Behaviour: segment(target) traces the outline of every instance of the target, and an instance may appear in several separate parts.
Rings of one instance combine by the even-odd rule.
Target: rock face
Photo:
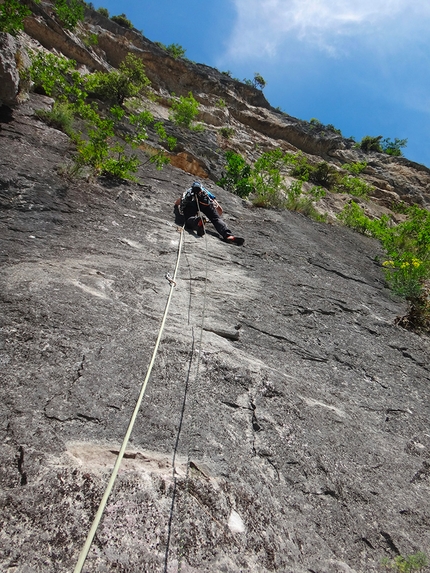
[[[19,91],[19,76],[15,59],[17,48],[16,42],[12,36],[4,33],[0,33],[0,105],[12,105],[17,102],[15,101]]]
[[[50,106],[50,99],[33,94],[28,102],[0,116],[1,337],[0,462],[0,569],[17,573],[70,571],[74,568],[113,467],[150,362],[170,288],[166,273],[174,274],[180,236],[172,204],[193,179],[196,167],[207,170],[206,184],[217,194],[231,229],[247,239],[243,248],[222,243],[210,224],[203,239],[186,232],[170,310],[148,387],[113,491],[85,563],[85,572],[272,572],[364,573],[380,571],[381,558],[430,551],[429,340],[396,326],[393,320],[406,309],[384,285],[377,242],[340,227],[316,223],[296,213],[256,209],[210,182],[219,168],[216,132],[188,136],[179,132],[184,162],[158,171],[146,162],[138,173],[141,184],[65,177],[73,146],[67,136],[36,119],[33,110]],[[367,177],[380,178],[381,188],[400,193],[398,181],[413,182],[424,203],[428,200],[428,171],[404,160],[376,159]],[[271,142],[259,119],[274,113],[264,107],[252,126],[236,127],[239,147],[249,140]],[[326,149],[339,164],[352,149]],[[236,109],[256,106],[239,98]]]

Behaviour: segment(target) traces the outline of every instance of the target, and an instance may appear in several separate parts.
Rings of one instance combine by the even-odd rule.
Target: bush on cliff
[[[172,100],[171,107],[170,119],[177,125],[181,127],[185,127],[190,129],[194,128],[193,123],[199,112],[199,105],[190,91],[188,97],[181,96],[176,100]]]
[[[121,14],[116,16],[112,16],[111,19],[113,21],[119,25],[128,29],[132,29],[133,28],[133,24],[132,23],[127,17],[124,13]]]
[[[79,21],[83,21],[85,12],[85,2],[82,0],[55,0],[54,5],[54,11],[64,27],[69,30],[74,30]]]
[[[393,292],[407,300],[410,304],[409,314],[402,319],[403,324],[411,328],[416,328],[430,331],[430,294],[429,290],[430,272],[430,212],[413,205],[405,210],[406,220],[396,225],[389,216],[384,216],[378,219],[370,219],[358,204],[352,201],[343,210],[338,216],[339,221],[361,233],[377,238],[381,243],[386,253],[387,259],[383,263],[383,268],[387,282]]]
[[[30,15],[31,15],[31,9],[24,5],[18,0],[5,0],[0,6],[0,32],[8,33],[12,35],[15,35],[24,28],[24,19]],[[35,3],[39,3],[41,0],[34,0]]]
[[[155,120],[149,110],[137,113],[120,106],[126,98],[141,92],[149,83],[140,60],[130,54],[122,64],[119,69],[109,73],[98,72],[83,78],[75,68],[75,62],[50,53],[41,52],[32,54],[32,65],[29,71],[30,78],[39,89],[57,99],[51,112],[38,112],[39,117],[52,124],[56,122],[76,143],[78,152],[75,159],[76,170],[88,165],[95,174],[109,175],[113,177],[133,179],[140,163],[135,153],[131,153],[129,149],[135,149],[148,137],[147,128],[152,126],[162,142],[166,142],[169,149],[175,146],[177,140],[167,136],[163,125]],[[88,103],[88,87],[106,97],[119,103],[107,107],[96,102]],[[168,160],[166,154],[161,150],[148,158],[160,169]],[[74,117],[82,119],[86,129],[75,133],[72,126]]]
[[[86,85],[88,92],[104,100],[122,105],[127,98],[135,97],[142,94],[146,88],[151,84],[145,73],[143,62],[138,58],[132,54],[128,54],[125,59],[120,65],[118,70],[114,70],[110,72],[95,72],[89,76]]]
[[[258,207],[269,207],[284,208],[301,212],[317,220],[325,219],[315,209],[314,204],[325,195],[325,190],[320,187],[315,187],[306,192],[302,190],[303,181],[294,181],[288,187],[285,182],[285,169],[296,163],[296,158],[293,154],[283,153],[279,148],[262,154],[253,165],[249,165],[241,155],[231,151],[226,151],[225,155],[226,161],[225,172],[218,184],[244,198],[251,196],[253,204]]]

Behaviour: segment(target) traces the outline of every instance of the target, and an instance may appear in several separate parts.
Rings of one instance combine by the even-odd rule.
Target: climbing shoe
[[[234,235],[230,235],[226,237],[225,240],[227,243],[239,245],[239,246],[244,244],[244,238],[238,237],[232,236]]]

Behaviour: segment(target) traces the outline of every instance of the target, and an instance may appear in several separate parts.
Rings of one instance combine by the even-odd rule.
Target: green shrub
[[[132,54],[129,53],[118,69],[110,72],[96,72],[90,75],[87,80],[87,87],[88,91],[103,100],[116,103],[122,105],[126,98],[135,97],[143,92],[150,84],[149,80],[145,74],[144,66],[141,60]]]
[[[388,570],[392,570],[399,573],[410,573],[414,571],[422,571],[429,566],[429,562],[427,557],[425,553],[421,552],[417,552],[416,554],[409,555],[405,557],[401,555],[396,556],[394,559],[384,558],[381,563],[382,566]]]
[[[131,29],[133,29],[133,25],[132,23],[127,17],[124,13],[121,14],[116,16],[112,16],[111,19],[113,21],[119,25],[126,28]]]
[[[396,138],[392,142],[388,137],[381,141],[381,145],[383,152],[392,156],[402,156],[403,154],[401,150],[402,148],[406,147],[407,143],[407,139],[400,139]]]
[[[393,141],[388,138],[383,139],[383,136],[371,137],[373,136],[366,136],[355,146],[366,152],[374,151],[388,154],[392,156],[403,156],[401,149],[407,145],[407,139],[401,139],[395,138]]]
[[[83,78],[75,68],[77,62],[53,54],[40,51],[41,52],[30,52],[31,65],[28,71],[29,78],[34,84],[37,89],[41,89],[49,96],[73,102],[81,102],[85,99],[86,95]]]
[[[221,109],[222,109],[226,108],[226,103],[224,99],[222,98],[221,98],[216,102],[216,106]]]
[[[315,128],[319,131],[325,130],[330,131],[331,131],[337,134],[342,135],[341,130],[337,129],[333,124],[329,124],[325,125],[316,118],[311,118],[309,122],[311,128]]]
[[[336,169],[324,161],[314,165],[310,164],[304,156],[299,154],[294,158],[293,167],[291,173],[294,177],[298,177],[301,181],[309,181],[319,186],[323,186],[328,189],[332,188],[338,179],[338,173]]]
[[[166,51],[175,59],[183,58],[185,56],[186,50],[180,45],[176,43],[173,43],[167,46],[166,47]]]
[[[85,3],[81,0],[54,0],[54,10],[59,19],[62,23],[65,28],[69,30],[74,30],[78,22],[84,20],[85,8]]]
[[[335,192],[347,193],[354,196],[367,198],[374,188],[360,178],[347,175],[342,176],[336,168],[324,161],[312,166],[304,155],[297,154],[292,160],[292,164],[291,175],[298,178],[302,181],[308,181],[314,183],[315,185],[324,187]],[[360,172],[360,169],[364,169],[368,163],[364,162],[343,166],[352,172]]]
[[[347,193],[353,196],[360,197],[366,199],[368,198],[370,193],[374,190],[374,188],[361,179],[357,177],[353,177],[348,175],[338,179],[334,190],[337,192]]]
[[[136,93],[149,83],[143,72],[143,64],[131,55],[126,58],[119,71],[101,75],[93,74],[83,79],[74,67],[76,62],[47,53],[32,54],[32,63],[29,74],[31,79],[47,94],[57,98],[53,110],[49,112],[39,112],[39,116],[45,121],[54,122],[73,138],[77,146],[76,167],[75,172],[88,165],[96,175],[108,175],[113,177],[134,179],[134,174],[138,169],[139,161],[136,155],[128,151],[128,147],[135,148],[147,138],[147,127],[153,126],[161,141],[166,141],[168,147],[173,148],[176,144],[176,139],[167,136],[163,126],[160,122],[156,123],[149,110],[137,114],[126,110],[118,104],[112,106],[106,111],[95,102],[90,105],[86,102],[87,95],[86,87],[109,86],[106,90],[110,94],[109,75],[114,77],[112,93],[120,103],[126,95]],[[74,116],[78,116],[84,121],[85,127],[84,133],[74,133],[71,127],[71,122]],[[164,152],[159,151],[154,161],[158,168],[170,160]],[[126,121],[133,129],[131,135],[129,129],[124,129]],[[123,82],[116,81],[118,74]],[[105,81],[105,75],[109,79],[104,83],[100,78]]]
[[[388,284],[396,294],[405,298],[410,302],[415,313],[421,310],[421,322],[430,324],[430,312],[425,283],[430,279],[430,211],[414,206],[407,209],[407,218],[404,222],[394,225],[388,216],[373,220],[366,216],[362,208],[354,202],[350,202],[338,216],[338,219],[346,225],[362,233],[379,239],[386,253],[387,259],[383,264],[384,273]],[[419,317],[415,315],[415,325],[418,321]],[[428,315],[424,316],[425,311]]]
[[[266,87],[267,83],[261,75],[257,72],[255,72],[254,75],[253,82],[252,80],[252,85],[258,89],[264,90],[263,89]]]
[[[341,130],[337,128],[332,124],[328,124],[324,127],[329,131],[331,131],[339,135],[343,135],[342,134]]]
[[[283,200],[283,193],[286,189],[283,176],[280,170],[288,163],[289,159],[279,148],[262,154],[253,165],[250,178],[255,195],[253,201],[253,205],[264,207],[273,206],[277,207],[282,206]]]
[[[396,293],[412,301],[420,297],[423,291],[423,285],[430,277],[430,211],[414,206],[408,209],[406,220],[391,228],[385,232],[381,233],[379,237],[388,255],[388,260],[385,265],[387,280]]]
[[[244,198],[248,197],[253,189],[250,179],[251,172],[251,168],[242,156],[232,151],[226,151],[225,154],[226,164],[225,169],[225,173],[218,183],[222,187]]]
[[[108,9],[107,9],[103,7],[99,7],[97,10],[97,12],[101,14],[103,16],[107,18],[109,18],[109,13]]]
[[[326,191],[320,187],[314,187],[307,193],[303,192],[302,188],[303,182],[299,180],[291,183],[289,187],[286,191],[285,199],[283,205],[283,207],[289,210],[299,212],[315,220],[322,222],[326,220],[326,216],[319,213],[313,204],[318,201],[326,195]]]
[[[81,116],[88,122],[87,138],[80,136],[77,141],[78,154],[76,158],[76,163],[79,167],[90,166],[96,174],[109,176],[122,179],[134,179],[134,174],[138,169],[139,161],[136,155],[128,155],[123,143],[115,139],[115,128],[118,122],[122,120],[125,112],[120,108],[114,107],[109,110],[109,117],[102,118],[94,108],[85,104],[79,108]]]
[[[352,174],[354,175],[358,175],[363,172],[366,168],[367,167],[367,163],[368,162],[364,161],[362,162],[357,162],[348,164],[344,164],[343,163],[342,168],[348,171]]]
[[[175,148],[177,143],[177,139],[175,137],[167,135],[164,125],[160,122],[156,122],[153,126],[161,142],[166,142],[167,146],[167,148],[172,152]]]
[[[95,33],[90,33],[85,36],[81,39],[86,47],[92,47],[98,45],[98,35]]]
[[[194,120],[199,112],[199,105],[190,91],[188,97],[180,96],[180,99],[172,101],[170,119],[177,125],[183,127],[191,128]]]
[[[230,137],[234,135],[235,131],[233,127],[223,127],[219,129],[220,133],[225,139],[229,139]]]
[[[309,180],[317,185],[325,187],[328,189],[332,188],[338,180],[338,172],[334,167],[323,161],[312,167],[309,173]]]
[[[23,20],[32,13],[30,9],[18,0],[5,0],[0,6],[0,32],[8,33],[12,35],[15,35],[24,28]],[[41,0],[34,0],[37,4]]]
[[[366,215],[361,207],[353,200],[346,204],[341,212],[337,214],[337,218],[346,226],[358,232],[366,235],[373,236],[372,230],[372,220]]]
[[[65,133],[70,136],[73,134],[73,129],[74,109],[72,105],[66,102],[55,101],[51,110],[36,110],[36,115],[47,124]]]
[[[362,151],[367,152],[374,151],[382,153],[382,149],[381,144],[382,136],[378,136],[374,137],[366,135],[362,139],[357,145]]]

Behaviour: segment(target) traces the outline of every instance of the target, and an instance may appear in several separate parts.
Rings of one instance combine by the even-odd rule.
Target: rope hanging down
[[[197,386],[199,379],[200,368],[202,356],[203,336],[207,298],[208,266],[208,246],[207,235],[205,232],[205,270],[204,285],[203,302],[199,332],[200,330],[197,348],[197,361],[193,385]],[[184,498],[184,504],[186,504],[189,493],[189,486],[191,462],[191,451],[192,441],[195,431],[195,418],[194,411],[195,400],[191,399],[190,406],[191,425],[187,448],[187,455],[185,481]],[[182,572],[182,564],[184,557],[184,545],[183,541],[184,531],[184,517],[180,521],[179,542],[180,543],[178,559],[178,573]],[[200,210],[200,205],[196,197],[199,215],[201,217],[204,229],[204,223],[203,216]],[[193,349],[194,347],[194,328],[193,330]],[[184,514],[179,513],[183,516]]]
[[[81,573],[95,535],[99,525],[109,497],[112,490],[132,431],[145,393],[147,384],[155,361],[168,313],[173,292],[176,285],[176,277],[179,266],[180,257],[183,243],[184,229],[183,226],[180,230],[180,237],[177,254],[177,259],[173,277],[166,277],[170,285],[170,289],[165,308],[160,328],[146,376],[143,383],[126,433],[109,481],[96,514],[75,568],[73,573]]]

